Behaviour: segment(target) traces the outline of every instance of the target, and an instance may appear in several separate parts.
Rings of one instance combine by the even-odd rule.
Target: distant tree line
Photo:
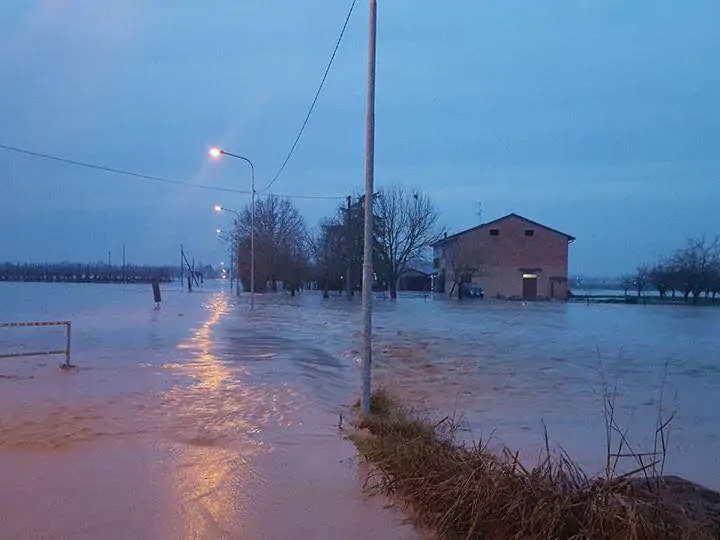
[[[662,299],[671,296],[682,295],[685,301],[697,304],[702,297],[716,299],[720,293],[720,236],[710,240],[704,237],[689,239],[684,247],[678,249],[671,255],[662,259],[652,266],[643,265],[639,266],[634,274],[624,277],[622,283],[626,296],[629,290],[634,290],[639,298],[645,290],[653,287]]]
[[[293,295],[304,287],[313,286],[323,291],[326,296],[333,290],[352,295],[362,287],[365,196],[349,197],[332,215],[322,219],[317,230],[313,234],[299,211],[290,200],[271,195],[257,199],[255,213],[255,291],[276,291],[281,283]],[[438,227],[439,213],[427,196],[398,186],[379,190],[373,197],[374,226],[373,243],[374,287],[388,291],[395,298],[400,280],[414,264],[423,261],[426,250],[441,235]],[[227,238],[238,264],[239,275],[246,291],[250,288],[251,210],[247,205],[235,220],[233,231]]]
[[[5,262],[0,265],[0,281],[11,282],[65,282],[88,283],[146,283],[156,280],[163,282],[169,282],[179,275],[179,269],[171,266],[157,266],[135,265],[113,266],[102,263],[88,263],[84,264],[63,262],[64,263],[19,263]]]

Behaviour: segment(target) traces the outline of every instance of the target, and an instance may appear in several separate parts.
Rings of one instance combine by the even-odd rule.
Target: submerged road
[[[53,362],[26,360],[0,366],[0,476],[0,535],[3,539],[50,538],[180,538],[195,539],[244,538],[374,538],[409,539],[419,537],[398,512],[385,508],[386,501],[362,494],[363,471],[352,446],[338,430],[338,413],[353,397],[354,362],[330,348],[311,345],[318,342],[315,331],[304,334],[285,306],[262,307],[253,316],[231,295],[219,291],[169,299],[158,313],[138,306],[133,297],[120,306],[76,311],[78,373],[56,371]]]

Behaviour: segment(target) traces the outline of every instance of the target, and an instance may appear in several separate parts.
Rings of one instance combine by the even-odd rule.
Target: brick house
[[[461,283],[473,283],[481,286],[484,290],[486,297],[566,300],[568,295],[568,260],[569,244],[576,239],[571,236],[513,213],[498,219],[444,238],[434,244],[434,265],[437,272],[436,291],[455,296]]]

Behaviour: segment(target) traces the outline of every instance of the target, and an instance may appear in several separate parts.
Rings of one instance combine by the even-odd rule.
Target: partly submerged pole
[[[252,312],[255,308],[255,228],[256,195],[255,182],[255,174],[254,165],[248,160],[247,160],[251,167],[251,192],[251,251],[250,256],[251,260],[250,262],[251,266],[250,271],[250,285],[251,293],[250,306]]]
[[[347,197],[347,206],[345,223],[346,247],[346,262],[347,264],[345,277],[346,295],[348,299],[353,295],[352,271],[353,244],[351,215],[352,207],[352,199],[349,194]]]
[[[375,89],[376,55],[377,11],[377,0],[370,0],[369,47],[367,108],[366,131],[366,163],[364,213],[364,240],[362,298],[362,328],[363,344],[361,364],[362,370],[361,413],[367,416],[370,412],[372,357],[372,306],[373,272],[373,206],[374,172],[375,118]]]

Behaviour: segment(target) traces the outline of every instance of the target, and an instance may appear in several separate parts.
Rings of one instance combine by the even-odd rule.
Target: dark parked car
[[[483,288],[475,284],[469,283],[463,283],[460,287],[460,292],[462,293],[462,297],[467,298],[484,298],[484,293]]]

